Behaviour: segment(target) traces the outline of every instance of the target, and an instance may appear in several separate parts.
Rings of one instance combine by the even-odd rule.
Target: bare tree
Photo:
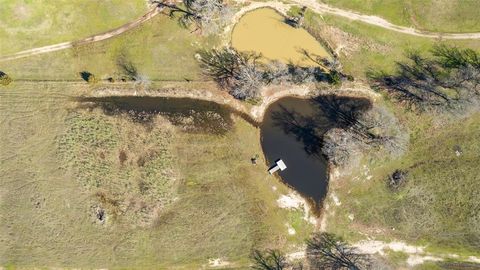
[[[326,233],[317,233],[307,243],[307,257],[309,261],[311,269],[327,270],[328,269],[344,269],[353,270],[368,269],[369,259],[366,255],[360,253],[354,248],[350,247],[342,240],[332,234]]]
[[[393,74],[388,74],[384,72],[370,71],[368,74],[374,87],[385,92],[396,101],[409,105],[418,110],[424,111],[428,110],[443,111],[452,111],[460,109],[476,101],[480,98],[480,54],[470,49],[461,49],[440,44],[435,46],[432,50],[433,57],[426,57],[421,55],[417,52],[409,52],[407,55],[407,61],[397,63],[397,71]]]
[[[227,21],[227,17],[231,15],[231,11],[224,5],[223,0],[183,0],[182,5],[178,5],[173,2],[164,0],[155,0],[151,2],[159,6],[167,8],[169,11],[168,15],[172,18],[177,18],[179,22],[183,27],[187,28],[194,26],[196,30],[201,30],[205,32],[214,32]]]
[[[252,258],[254,265],[251,267],[256,270],[282,270],[287,269],[288,264],[286,258],[280,251],[276,250],[268,250],[264,252],[261,252],[255,249],[252,255]]]
[[[199,61],[204,73],[214,79],[221,87],[225,89],[236,98],[244,100],[258,97],[260,87],[264,85],[263,78],[263,73],[260,68],[261,64],[257,61],[261,57],[259,54],[240,52],[232,48],[224,48],[220,49],[204,50],[199,52]]]

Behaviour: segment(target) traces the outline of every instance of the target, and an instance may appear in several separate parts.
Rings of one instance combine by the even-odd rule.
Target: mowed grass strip
[[[77,40],[85,37],[112,29],[134,20],[148,11],[147,1],[142,0],[119,0],[97,1],[66,0],[52,1],[43,0],[37,1],[15,0],[5,0],[0,7],[0,55],[5,55],[33,48],[57,43]]]

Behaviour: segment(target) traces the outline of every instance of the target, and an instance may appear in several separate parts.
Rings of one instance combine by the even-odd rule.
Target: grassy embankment
[[[480,23],[477,12],[480,8],[480,2],[473,0],[409,0],[390,0],[386,1],[376,0],[322,0],[320,1],[333,6],[358,12],[369,15],[375,15],[383,18],[395,24],[403,26],[412,27],[421,30],[444,32],[476,32],[480,31]]]
[[[400,107],[387,103],[400,119],[402,124],[410,131],[411,139],[409,148],[404,156],[396,160],[386,160],[382,157],[366,157],[364,164],[367,167],[361,168],[330,186],[342,202],[341,206],[335,208],[335,215],[329,219],[329,230],[345,236],[353,241],[365,238],[362,232],[379,239],[389,240],[398,239],[429,246],[429,250],[444,253],[453,252],[464,256],[473,255],[478,256],[478,240],[480,236],[478,225],[480,207],[478,203],[480,191],[475,183],[480,177],[477,170],[479,145],[476,139],[480,134],[480,116],[477,114],[461,120],[457,118],[447,120],[431,114],[420,115],[405,111]],[[327,31],[326,26],[333,27],[342,38],[327,40],[335,45],[356,46],[355,49],[339,54],[346,73],[354,74],[357,79],[364,80],[369,69],[391,72],[395,69],[395,62],[403,60],[405,51],[416,50],[426,54],[436,41],[391,32],[376,27],[331,16],[323,15],[323,19],[311,13],[307,13],[306,26],[318,27],[320,33]],[[386,178],[396,169],[402,169],[409,172],[408,182],[399,192],[391,192],[386,185]],[[480,50],[480,41],[466,40],[464,41],[444,41],[448,44]],[[460,146],[464,153],[457,157],[454,150],[455,145]],[[349,214],[354,214],[354,222],[347,218]]]
[[[3,0],[0,9],[0,54],[5,55],[36,47],[44,46],[67,41],[72,41],[109,30],[118,27],[135,19],[143,15],[148,8],[145,0],[137,0],[127,1],[123,0],[101,1],[83,1],[79,0],[65,1],[35,1],[13,0]]]

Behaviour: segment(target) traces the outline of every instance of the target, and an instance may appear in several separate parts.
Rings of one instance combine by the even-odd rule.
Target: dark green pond
[[[346,125],[337,111],[353,113],[366,110],[371,107],[370,101],[365,99],[330,96],[322,96],[312,99],[304,99],[289,97],[281,99],[269,106],[265,113],[264,120],[261,124],[261,142],[264,153],[269,165],[273,164],[276,160],[281,159],[286,163],[287,169],[278,173],[282,180],[312,202],[314,206],[320,207],[328,189],[328,162],[322,154],[323,135],[332,128]],[[229,107],[212,102],[185,98],[143,97],[131,97],[83,98],[79,100],[88,107],[101,107],[106,114],[113,115],[121,114],[129,116],[132,120],[146,124],[152,124],[153,115],[159,114],[167,117],[173,124],[181,126],[186,132],[204,132],[222,134],[233,128],[232,113],[239,115],[252,124],[257,126],[256,122],[247,115],[234,111]]]
[[[316,206],[320,207],[328,189],[328,162],[322,153],[323,135],[329,130],[340,125],[342,121],[336,113],[340,110],[354,113],[358,111],[367,110],[371,105],[367,99],[350,98],[331,96],[321,96],[314,99],[304,99],[289,97],[281,99],[269,106],[261,126],[261,141],[263,150],[268,163],[273,164],[276,160],[281,159],[285,162],[287,169],[278,173],[282,180],[312,202]]]

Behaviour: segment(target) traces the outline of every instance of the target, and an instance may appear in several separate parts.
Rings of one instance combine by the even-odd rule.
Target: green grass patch
[[[319,29],[319,34],[324,36],[334,50],[338,46],[342,46],[347,53],[340,52],[340,60],[345,72],[352,75],[358,79],[364,79],[367,71],[372,70],[384,70],[388,72],[393,71],[396,62],[405,58],[405,53],[410,50],[422,52],[428,52],[437,40],[398,33],[378,27],[359,22],[353,21],[340,17],[325,14],[319,15],[307,9],[305,17],[305,27],[313,29]],[[445,40],[446,44],[462,47],[468,47],[476,50],[480,49],[480,42],[477,40]],[[340,35],[327,28],[327,26],[341,30],[344,34]]]
[[[5,55],[37,47],[63,42],[76,40],[112,29],[134,20],[144,14],[148,8],[145,0],[133,0],[129,1],[121,0],[97,1],[83,1],[79,0],[65,1],[39,1],[17,0],[5,0],[0,7],[0,54]]]
[[[376,0],[323,0],[321,1],[333,6],[358,12],[369,15],[374,15],[379,16],[395,24],[403,26],[412,27],[422,30],[445,32],[473,32],[480,31],[480,22],[477,18],[480,7],[480,3],[476,1],[448,0],[409,0],[405,1],[401,0],[390,0],[386,1]]]
[[[367,181],[363,169],[349,177],[349,190],[339,189],[338,193],[350,197],[341,205],[356,215],[355,223],[370,226],[377,226],[386,230],[382,234],[388,238],[400,238],[422,245],[426,245],[438,252],[454,252],[461,254],[478,254],[478,242],[480,231],[478,225],[480,205],[478,201],[479,190],[476,184],[478,174],[476,166],[480,161],[478,154],[480,147],[477,139],[480,134],[480,115],[476,114],[466,119],[447,124],[436,124],[427,118],[415,116],[410,124],[413,134],[407,154],[400,159],[368,164],[373,178]],[[391,191],[387,186],[387,177],[396,169],[409,171],[406,185],[396,192]],[[455,149],[461,149],[461,154],[457,156]],[[415,123],[431,123],[422,126]]]
[[[85,45],[78,46],[71,49],[15,60],[0,63],[5,73],[10,74],[13,79],[20,80],[83,80],[80,73],[85,71],[94,75],[97,80],[117,77],[124,72],[120,66],[118,61],[126,61],[137,70],[138,74],[149,80],[194,80],[201,79],[200,71],[195,56],[196,51],[202,48],[210,48],[218,42],[216,37],[203,37],[179,26],[176,20],[171,19],[164,15],[158,15],[153,19],[139,27],[112,39]]]

